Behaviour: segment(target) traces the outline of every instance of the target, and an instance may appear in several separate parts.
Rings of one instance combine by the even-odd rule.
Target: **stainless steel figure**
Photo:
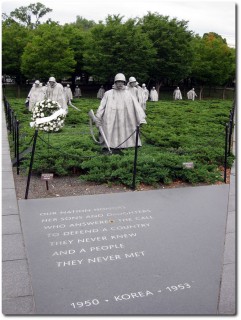
[[[99,127],[99,125],[97,126],[102,137],[109,152],[112,153],[111,149],[110,148],[109,144],[107,140],[103,129],[101,125]],[[89,114],[90,120],[90,126],[92,130],[92,121],[96,124],[98,121],[92,109],[91,109],[88,114]],[[93,131],[91,131],[92,137],[93,137],[95,141],[99,143],[94,137]]]

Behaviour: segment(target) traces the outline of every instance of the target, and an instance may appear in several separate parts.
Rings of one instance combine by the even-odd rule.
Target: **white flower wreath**
[[[35,121],[30,123],[30,126],[37,128],[35,129],[43,130],[49,132],[54,131],[58,131],[64,126],[64,122],[66,115],[66,111],[62,109],[62,108],[58,102],[49,99],[38,102],[37,102],[32,110],[32,120]]]

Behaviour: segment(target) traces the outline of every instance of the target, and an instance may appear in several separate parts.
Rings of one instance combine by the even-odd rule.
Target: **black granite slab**
[[[138,192],[130,192],[105,195],[95,195],[75,197],[26,200],[19,200],[20,214],[32,281],[37,314],[140,315],[177,315],[181,314],[198,315],[214,315],[217,311],[220,281],[223,259],[224,241],[228,199],[228,185],[195,187]]]

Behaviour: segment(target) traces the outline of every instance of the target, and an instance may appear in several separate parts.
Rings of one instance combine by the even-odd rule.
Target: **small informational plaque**
[[[194,163],[192,162],[184,162],[183,164],[183,168],[189,169],[193,169],[194,167]]]
[[[131,192],[58,198],[19,200],[20,214],[29,266],[37,315],[62,315],[215,315],[217,310],[223,259],[225,229],[229,188],[227,184],[217,186],[194,187],[137,192]]]
[[[53,173],[42,173],[41,176],[41,180],[43,180],[48,181],[53,179]]]

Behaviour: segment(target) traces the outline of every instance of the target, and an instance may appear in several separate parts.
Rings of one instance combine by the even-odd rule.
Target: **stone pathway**
[[[28,262],[26,256],[20,219],[14,183],[8,138],[8,134],[6,126],[5,115],[2,110],[2,300],[2,311],[4,315],[17,314],[34,314],[34,301],[28,267]]]

